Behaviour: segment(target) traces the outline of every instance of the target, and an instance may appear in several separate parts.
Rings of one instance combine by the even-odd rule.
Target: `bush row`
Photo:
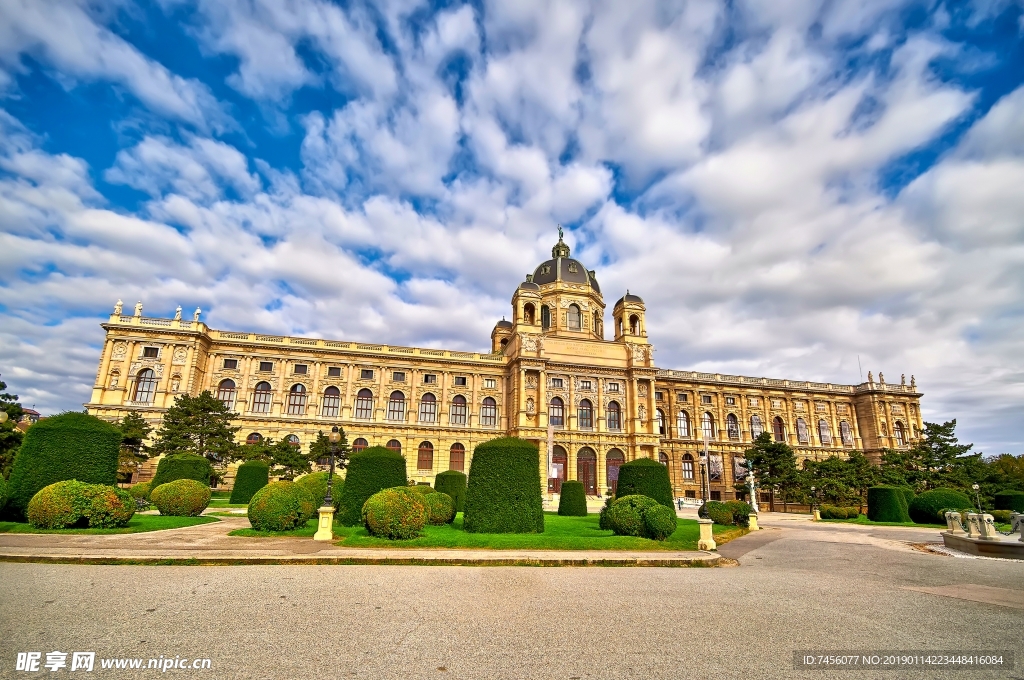
[[[847,507],[824,505],[820,507],[820,515],[822,519],[854,519],[860,516],[860,507]]]

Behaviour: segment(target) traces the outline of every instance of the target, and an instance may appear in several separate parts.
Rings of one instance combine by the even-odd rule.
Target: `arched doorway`
[[[597,459],[595,451],[587,446],[579,450],[577,457],[577,480],[583,484],[586,495],[597,495]]]
[[[549,492],[554,493],[560,493],[562,481],[564,481],[567,467],[567,453],[565,449],[558,445],[554,445],[552,453],[552,471],[549,472]]]
[[[612,493],[616,493],[619,469],[625,462],[623,453],[618,449],[612,449],[607,453],[606,460],[606,476],[608,486]]]

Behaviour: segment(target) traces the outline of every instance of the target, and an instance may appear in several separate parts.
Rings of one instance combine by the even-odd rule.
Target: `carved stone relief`
[[[181,375],[175,374],[171,380],[171,391],[177,393],[179,390],[181,382]]]
[[[135,375],[144,368],[149,368],[153,370],[158,378],[162,378],[164,371],[164,364],[154,363],[150,361],[135,361],[130,364],[130,374]]]
[[[638,417],[641,423],[646,422],[647,416],[647,411],[645,405],[641,404],[638,408]]]
[[[174,351],[172,359],[172,364],[183,364],[186,362],[187,352],[186,348],[182,347],[177,347]]]
[[[538,379],[536,375],[532,374],[527,374],[525,384],[528,389],[535,389],[538,384]]]
[[[126,356],[127,350],[127,343],[119,341],[114,343],[112,354],[112,359],[122,359]]]
[[[636,362],[642,363],[646,361],[648,356],[648,347],[641,345],[632,345],[633,360]]]
[[[638,388],[638,392],[639,396],[644,398],[648,396],[648,388],[646,382],[640,382]]]
[[[528,397],[526,401],[526,413],[529,415],[534,415],[536,412],[536,407],[534,399],[532,397]]]

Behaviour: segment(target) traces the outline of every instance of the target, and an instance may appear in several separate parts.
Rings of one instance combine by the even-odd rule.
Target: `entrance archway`
[[[587,495],[597,495],[597,456],[593,449],[585,447],[578,452],[577,459],[577,477],[578,481],[582,482]]]
[[[616,493],[620,465],[625,464],[624,455],[619,449],[612,449],[607,453],[606,460],[606,476],[608,486],[612,493]]]
[[[560,493],[561,489],[561,485],[565,478],[567,466],[567,453],[565,449],[558,445],[554,445],[552,453],[552,466],[554,469],[554,474],[549,473],[548,487],[550,493]]]

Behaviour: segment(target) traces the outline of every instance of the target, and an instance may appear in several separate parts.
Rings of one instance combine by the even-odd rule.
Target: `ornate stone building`
[[[191,320],[154,318],[143,316],[140,302],[132,315],[123,315],[120,301],[104,328],[107,334],[88,411],[112,421],[135,409],[154,422],[179,394],[209,390],[237,413],[241,439],[286,438],[303,448],[334,424],[343,425],[353,446],[384,445],[402,451],[413,479],[430,482],[438,472],[454,468],[468,472],[472,449],[480,442],[507,434],[533,440],[550,456],[549,489],[557,492],[563,479],[580,479],[591,495],[602,494],[617,481],[618,465],[644,455],[667,464],[678,496],[700,497],[699,453],[707,439],[709,488],[713,498],[733,499],[744,469],[736,464],[755,436],[765,431],[795,447],[798,457],[819,459],[858,450],[876,458],[881,449],[906,447],[920,432],[919,394],[914,383],[886,384],[883,376],[855,386],[659,369],[647,336],[644,300],[628,292],[612,306],[610,338],[606,338],[604,298],[594,272],[572,257],[561,237],[547,260],[521,283],[512,297],[512,321],[499,321],[491,332],[491,353],[463,352],[215,330],[200,321],[198,309]]]

